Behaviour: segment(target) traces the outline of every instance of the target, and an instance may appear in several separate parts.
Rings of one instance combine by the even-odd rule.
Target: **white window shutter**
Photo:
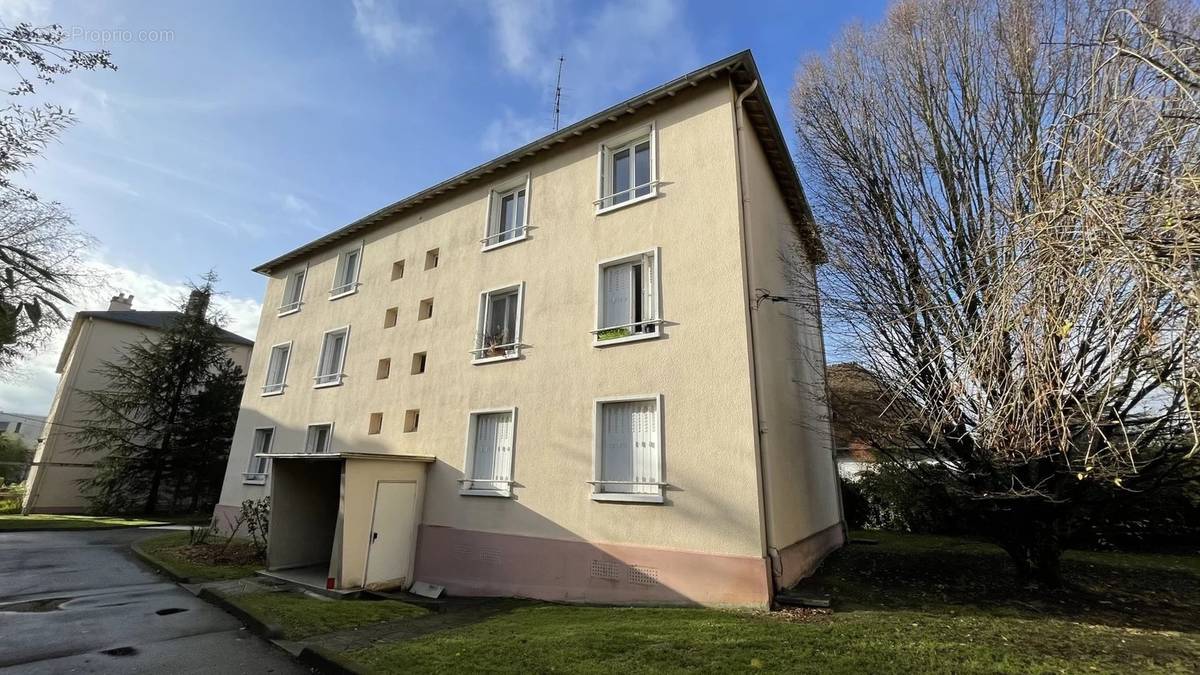
[[[632,284],[631,276],[632,272],[632,265],[627,264],[608,266],[604,271],[604,298],[603,327],[621,326],[632,322],[631,314],[632,310],[631,294]]]

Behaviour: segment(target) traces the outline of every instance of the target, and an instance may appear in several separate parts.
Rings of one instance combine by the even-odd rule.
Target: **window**
[[[286,279],[282,303],[277,313],[281,316],[299,311],[302,303],[302,299],[307,270],[301,269],[293,272],[288,275]]]
[[[439,262],[439,249],[435,249],[427,250],[424,269],[429,270],[436,268]]]
[[[247,469],[243,476],[243,482],[247,484],[265,484],[269,459],[265,455],[270,453],[273,441],[274,427],[255,429],[249,461]]]
[[[484,251],[524,239],[527,232],[529,175],[521,179],[519,183],[511,184],[492,190],[489,196],[489,207],[485,235],[481,241]]]
[[[472,352],[476,362],[519,357],[520,350],[521,310],[523,283],[501,289],[481,293],[475,348]]]
[[[418,320],[425,320],[431,318],[433,310],[433,298],[428,298],[420,301],[418,311]]]
[[[618,501],[663,502],[662,495],[661,396],[598,400],[596,414],[596,479],[591,482],[593,486],[593,499],[600,501]]]
[[[656,178],[656,137],[654,126],[650,125],[601,145],[599,159],[599,195],[595,203],[598,211],[602,211],[656,196],[658,182]]]
[[[661,319],[659,315],[659,304],[658,251],[655,250],[604,262],[599,265],[597,320],[597,328],[593,332],[595,346],[603,346],[658,336]]]
[[[265,384],[262,388],[262,395],[272,395],[284,393],[287,372],[290,359],[291,342],[272,346],[267,369],[267,375]]]
[[[405,266],[405,260],[400,260],[393,263],[391,274],[391,280],[394,281],[403,278]]]
[[[385,329],[395,327],[398,319],[398,307],[387,308],[385,312],[384,327]]]
[[[332,424],[317,424],[308,426],[305,449],[306,453],[326,453],[331,451],[332,429]]]
[[[404,428],[403,429],[405,433],[417,432],[419,421],[420,411],[416,409],[405,410]]]
[[[377,379],[379,380],[388,378],[390,374],[390,368],[391,362],[390,358],[383,358],[378,361],[377,368]]]
[[[342,381],[349,327],[345,327],[327,332],[324,337],[316,375],[314,379],[316,387],[340,385]]]
[[[410,374],[414,375],[424,373],[426,369],[426,352],[413,353]]]
[[[335,274],[333,286],[330,291],[330,298],[333,299],[354,293],[357,290],[362,250],[361,246],[344,252],[339,257]]]
[[[369,418],[368,435],[376,435],[381,433],[383,418],[383,412],[377,412],[375,413],[371,413]]]
[[[501,496],[511,496],[514,439],[516,410],[512,408],[499,411],[484,411],[472,413],[470,417],[467,452],[465,462],[464,478],[461,482],[461,494],[468,495]]]

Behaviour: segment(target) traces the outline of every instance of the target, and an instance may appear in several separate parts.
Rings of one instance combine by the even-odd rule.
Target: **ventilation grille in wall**
[[[642,585],[655,585],[659,583],[659,571],[655,568],[634,565],[628,568],[628,579],[630,583]]]
[[[607,579],[617,581],[621,580],[621,564],[613,561],[595,560],[591,560],[591,576],[595,578]]]
[[[459,560],[473,562],[488,565],[499,565],[502,561],[502,556],[499,548],[488,546],[482,546],[476,547],[460,544],[453,546],[453,553]]]

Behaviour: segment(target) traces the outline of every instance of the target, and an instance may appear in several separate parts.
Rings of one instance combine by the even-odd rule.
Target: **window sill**
[[[261,392],[261,396],[264,397],[278,396],[283,394],[284,392],[283,388],[277,390],[267,391]]]
[[[266,485],[266,474],[243,474],[243,485]]]
[[[333,381],[327,382],[317,383],[313,385],[314,390],[315,389],[333,387],[337,386],[341,386],[343,383],[341,376],[338,379]]]
[[[664,498],[662,494],[635,493],[598,493],[592,492],[591,497],[592,501],[605,502],[646,503],[651,503],[660,504],[664,503]]]
[[[297,313],[302,309],[298,306],[297,306],[293,308],[284,309],[280,309],[277,314],[277,317],[282,317]]]
[[[655,187],[649,194],[638,197],[616,204],[605,207],[597,208],[596,215],[601,215],[656,198],[659,194]]]
[[[346,297],[357,293],[357,287],[344,291],[340,291],[336,293],[331,292],[329,299],[331,301]]]
[[[513,353],[497,356],[481,357],[477,357],[472,360],[472,365],[479,365],[496,362],[518,359],[520,355],[519,351],[514,351]]]
[[[527,234],[523,233],[517,237],[500,242],[486,245],[481,248],[481,252],[486,252],[500,248],[523,241],[527,239]]]
[[[661,331],[656,331],[652,333],[635,334],[623,337],[604,340],[593,339],[592,347],[601,348],[621,344],[656,339],[661,337]]]
[[[506,498],[511,498],[512,496],[511,490],[498,490],[476,489],[460,489],[458,493],[462,496],[491,497]]]

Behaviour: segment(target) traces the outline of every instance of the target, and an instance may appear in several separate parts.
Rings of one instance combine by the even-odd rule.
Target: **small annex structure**
[[[22,510],[26,513],[85,513],[90,506],[78,483],[95,475],[95,464],[103,457],[93,454],[82,454],[75,451],[77,444],[70,433],[81,426],[88,416],[88,405],[82,392],[100,390],[107,386],[107,380],[95,370],[104,362],[120,359],[126,345],[145,339],[155,340],[160,331],[182,316],[178,311],[139,311],[133,309],[133,296],[122,293],[113,297],[107,310],[79,311],[74,316],[56,368],[60,378],[41,436],[36,445],[27,481]],[[251,360],[253,341],[222,329],[220,335],[231,359],[245,371]],[[195,290],[189,301],[199,312],[206,309],[208,300]]]
[[[825,365],[814,272],[825,256],[801,186],[751,53],[741,52],[666,83],[352,222],[255,268],[268,279],[262,316],[216,520],[228,525],[243,500],[272,496],[268,568],[338,590],[409,587],[416,580],[444,586],[448,594],[527,597],[577,602],[767,606],[776,592],[805,576],[845,539],[824,390]]]

